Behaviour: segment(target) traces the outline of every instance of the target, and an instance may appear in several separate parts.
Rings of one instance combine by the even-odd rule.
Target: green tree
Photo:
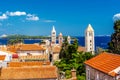
[[[63,44],[62,43],[62,48],[60,52],[59,58],[62,59],[62,58],[66,58],[68,53],[67,50],[69,45],[66,37],[65,40]]]
[[[24,42],[23,39],[9,39],[7,43],[9,45],[14,45],[19,43],[23,43]]]
[[[108,44],[109,48],[108,46],[108,51],[112,53],[119,54],[120,54],[120,20],[118,20],[114,22],[114,32],[111,36],[111,40]]]
[[[78,40],[77,42],[76,38],[72,44],[68,44],[67,40],[65,38],[65,41],[62,46],[62,48],[60,52],[60,58],[61,60],[60,61],[56,61],[54,64],[58,67],[59,70],[65,72],[66,73],[65,77],[66,75],[66,78],[70,78],[71,76],[71,71],[70,73],[71,69],[75,68],[77,72],[77,74],[78,80],[85,80],[85,68],[84,61],[89,59],[93,57],[92,53],[88,52],[79,52],[77,51],[78,47]]]
[[[62,59],[63,57],[66,61],[66,62],[70,63],[69,62],[72,58],[73,56],[72,55],[73,53],[77,54],[78,44],[78,42],[76,38],[73,43],[74,44],[68,44],[68,42],[66,38],[65,41],[62,46],[62,48],[60,52],[59,58]]]

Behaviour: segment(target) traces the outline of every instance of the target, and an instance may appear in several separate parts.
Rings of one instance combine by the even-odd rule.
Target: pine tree
[[[108,43],[108,44],[109,48],[108,46],[109,52],[117,54],[120,54],[120,20],[117,20],[114,24],[114,32],[111,36],[111,42]]]
[[[67,52],[68,54],[67,50],[69,45],[66,37],[65,40],[63,44],[62,45],[62,49],[61,49],[59,57],[60,59],[68,57],[67,56]]]
[[[59,58],[62,59],[63,58],[67,60],[65,61],[70,61],[68,60],[72,59],[72,55],[73,53],[77,53],[78,46],[78,42],[76,38],[73,43],[74,44],[69,44],[66,38],[62,46],[62,48],[60,52]]]

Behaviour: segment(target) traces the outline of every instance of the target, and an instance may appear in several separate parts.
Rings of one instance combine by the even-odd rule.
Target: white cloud
[[[27,14],[28,17],[33,16],[32,14]]]
[[[11,12],[7,11],[6,14],[10,16],[19,16],[26,15],[26,12],[17,11],[15,12]]]
[[[0,16],[0,20],[3,20],[8,18],[6,14],[2,14],[2,16]]]
[[[38,21],[39,19],[39,17],[31,14],[27,14],[27,16],[26,20],[34,21]]]
[[[44,20],[43,22],[51,23],[52,22],[57,22],[54,20]]]
[[[116,13],[113,17],[113,20],[116,21],[116,20],[120,20],[120,13],[117,14]]]

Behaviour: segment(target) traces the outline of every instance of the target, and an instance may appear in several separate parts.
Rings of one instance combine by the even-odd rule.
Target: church
[[[56,43],[57,37],[55,27],[53,26],[51,33],[51,44],[50,42],[51,48],[51,53],[53,58],[53,62],[57,60],[59,60],[59,55],[63,41],[64,41],[62,33],[61,32],[58,36],[58,43]],[[85,47],[80,46],[78,47],[78,51],[91,52],[94,56],[95,49],[95,45],[94,40],[95,42],[94,37],[94,30],[91,25],[92,24],[88,24],[88,26],[85,31]],[[71,38],[69,35],[67,38],[68,43],[71,44]]]

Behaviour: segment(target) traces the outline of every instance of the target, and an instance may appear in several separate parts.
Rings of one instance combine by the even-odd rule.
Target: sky
[[[47,36],[51,35],[52,26],[54,25],[57,33],[57,35],[61,32],[63,35],[68,36],[66,35],[75,36],[84,36],[85,30],[87,28],[88,24],[91,24],[95,32],[95,35],[110,35],[114,32],[113,29],[113,24],[115,20],[120,19],[120,0],[0,0],[0,35],[6,34],[7,35],[13,34],[32,35],[42,35]]]

